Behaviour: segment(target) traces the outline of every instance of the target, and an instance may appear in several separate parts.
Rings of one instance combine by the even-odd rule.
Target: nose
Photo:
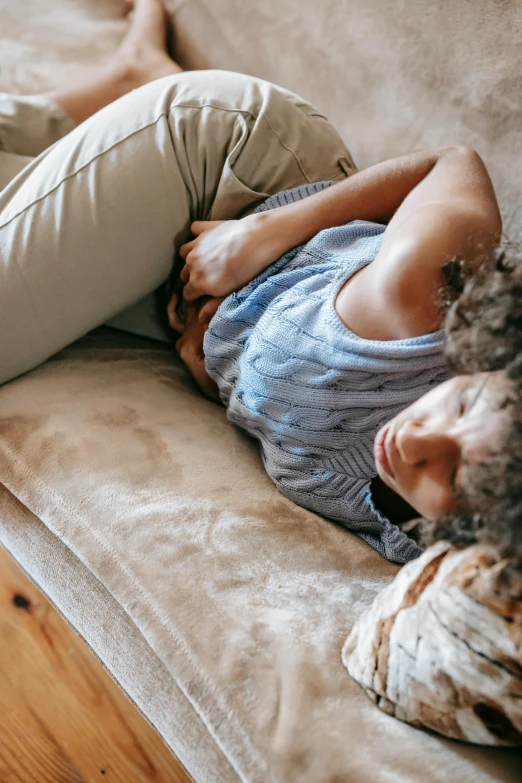
[[[452,433],[440,427],[435,428],[421,422],[407,421],[400,428],[396,434],[395,443],[401,458],[406,464],[415,465],[425,461],[446,460],[458,455],[460,447],[458,441]]]

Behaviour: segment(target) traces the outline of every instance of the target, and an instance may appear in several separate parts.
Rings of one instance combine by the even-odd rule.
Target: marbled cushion
[[[372,605],[358,620],[343,648],[343,660],[350,674],[385,712],[413,725],[431,729],[452,738],[485,745],[522,745],[522,574],[511,572],[509,561],[499,559],[494,552],[478,545],[458,552],[443,542],[430,547],[418,560],[403,567],[392,583],[379,593]]]

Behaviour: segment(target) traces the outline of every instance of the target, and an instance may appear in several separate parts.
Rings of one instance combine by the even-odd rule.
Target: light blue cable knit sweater
[[[211,322],[204,341],[207,371],[219,387],[221,398],[228,410],[228,418],[260,441],[265,468],[281,492],[294,502],[340,523],[358,534],[388,559],[402,563],[421,554],[418,545],[376,510],[371,499],[370,482],[377,474],[373,453],[373,440],[379,428],[412,402],[448,377],[442,350],[442,332],[410,339],[391,341],[370,341],[354,335],[339,318],[334,307],[337,292],[349,277],[376,258],[386,227],[376,223],[358,220],[341,227],[322,231],[305,245],[292,249],[236,294],[226,297]],[[257,211],[267,210],[310,195],[332,183],[319,183],[283,192],[267,200]]]

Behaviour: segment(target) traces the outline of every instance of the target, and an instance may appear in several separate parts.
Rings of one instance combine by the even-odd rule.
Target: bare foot
[[[165,9],[161,0],[126,0],[131,12],[131,20],[128,32],[116,53],[111,63],[111,67],[121,72],[125,80],[129,82],[129,88],[132,89],[164,76],[182,72],[182,68],[168,55],[166,46],[167,32],[167,17]]]
[[[128,32],[119,48],[109,63],[101,68],[97,76],[79,84],[73,84],[45,94],[64,108],[76,124],[81,123],[104,107],[138,87],[165,76],[180,73],[183,69],[168,55],[166,46],[167,26],[167,17],[161,0],[135,0],[131,2],[125,2],[132,14]]]

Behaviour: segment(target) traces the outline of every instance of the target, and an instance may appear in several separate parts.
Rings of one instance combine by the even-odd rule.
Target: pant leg
[[[192,183],[191,198],[196,210],[192,218],[227,219],[252,211],[261,200],[279,191],[301,184],[326,179],[341,179],[356,171],[355,164],[337,132],[318,110],[294,94],[264,81],[228,72],[213,71],[201,72],[184,73],[176,101],[176,114],[171,117],[177,137],[186,139],[183,160],[185,181]],[[109,320],[109,325],[154,339],[171,342],[165,330],[166,318],[158,319],[158,302],[165,309],[169,294],[169,287],[146,297]],[[212,146],[213,126],[224,125],[229,138],[224,159],[222,148],[216,158],[217,146]]]
[[[70,116],[55,102],[43,96],[19,96],[0,93],[0,191],[38,154],[49,147],[72,130],[75,124]]]
[[[28,96],[20,96],[0,93],[0,150],[22,156],[35,157],[71,131],[75,127],[75,123],[65,110],[49,98],[40,95]]]
[[[20,96],[0,93],[0,191],[4,188],[38,155],[68,133],[75,127],[75,123],[65,110],[49,98],[42,96]],[[164,331],[157,322],[155,297],[151,294],[109,321],[109,325],[158,340],[170,342]]]
[[[66,345],[150,293],[167,278],[179,247],[188,237],[191,221],[198,218],[229,218],[248,211],[269,194],[310,180],[345,177],[353,169],[350,157],[339,136],[322,116],[294,95],[267,82],[227,72],[196,71],[163,78],[130,93],[91,117],[29,164],[0,194],[0,383],[29,370]]]

